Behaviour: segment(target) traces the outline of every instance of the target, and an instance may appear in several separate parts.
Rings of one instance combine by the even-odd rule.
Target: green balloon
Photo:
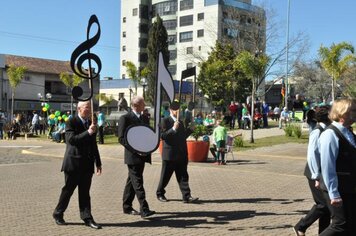
[[[60,111],[56,111],[55,114],[56,118],[57,117],[61,115],[61,112]]]
[[[44,107],[48,108],[47,109],[47,111],[50,107],[51,106],[47,103],[45,103]]]

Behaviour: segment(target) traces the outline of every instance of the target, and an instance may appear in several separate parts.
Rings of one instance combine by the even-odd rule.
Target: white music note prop
[[[146,125],[133,126],[128,128],[126,132],[126,139],[130,147],[138,152],[146,154],[154,151],[158,148],[160,139],[160,129],[159,125],[161,110],[162,98],[161,94],[163,89],[164,89],[171,103],[174,98],[174,83],[171,75],[164,63],[163,56],[162,52],[159,52],[158,61],[156,86],[154,111],[154,127],[152,128]]]

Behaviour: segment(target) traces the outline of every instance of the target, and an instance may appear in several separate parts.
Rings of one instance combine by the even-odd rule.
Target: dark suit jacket
[[[61,170],[67,172],[92,173],[94,173],[94,164],[95,162],[97,167],[101,167],[101,161],[96,140],[96,134],[89,135],[89,133],[78,116],[73,117],[66,122],[66,127],[65,131],[66,149],[64,159]]]
[[[118,124],[118,137],[119,143],[123,145],[125,147],[124,156],[124,160],[125,164],[132,165],[138,165],[143,164],[146,162],[151,163],[151,154],[143,156],[139,154],[136,150],[134,150],[128,145],[127,140],[125,135],[126,131],[129,126],[133,126],[145,124],[144,122],[137,117],[134,113],[130,111],[126,114],[120,117]]]
[[[162,129],[161,138],[163,141],[162,160],[178,161],[188,161],[188,156],[186,140],[192,132],[192,130],[184,127],[183,122],[179,121],[180,123],[179,127],[175,132],[173,129],[174,122],[173,118],[169,116],[162,120]]]

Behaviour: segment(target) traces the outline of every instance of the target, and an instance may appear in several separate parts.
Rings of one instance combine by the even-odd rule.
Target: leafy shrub
[[[203,125],[196,125],[194,130],[192,134],[191,133],[192,138],[193,136],[196,141],[197,141],[199,137],[200,137],[207,134],[208,132],[207,127]]]
[[[236,137],[234,140],[234,146],[237,147],[243,147],[244,146],[244,142],[242,137],[240,136],[241,137]]]
[[[285,134],[285,135],[291,137],[293,133],[293,126],[289,125],[288,125],[284,128]]]
[[[302,130],[300,126],[294,125],[293,128],[293,132],[294,136],[298,137],[296,138],[301,138],[302,134]]]

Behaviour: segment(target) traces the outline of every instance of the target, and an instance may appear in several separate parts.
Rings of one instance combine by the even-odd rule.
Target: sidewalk
[[[272,235],[293,235],[291,228],[305,213],[313,203],[303,171],[305,165],[306,145],[292,143],[235,153],[236,161],[230,162],[225,166],[217,166],[210,163],[189,163],[189,176],[192,195],[200,198],[199,204],[184,204],[174,176],[167,187],[166,197],[170,200],[167,204],[156,201],[155,192],[160,177],[161,161],[158,152],[153,153],[153,165],[146,165],[144,174],[147,199],[151,209],[158,213],[146,221],[138,217],[122,214],[122,195],[127,176],[127,168],[123,160],[123,148],[119,145],[99,145],[103,166],[103,176],[94,176],[91,193],[93,214],[97,222],[103,224],[103,229],[98,231],[85,227],[80,220],[78,210],[77,191],[73,196],[68,209],[65,214],[65,220],[71,224],[63,227],[55,225],[51,215],[58,198],[60,190],[63,185],[63,175],[60,171],[65,145],[46,141],[30,140],[0,141],[1,152],[8,146],[17,145],[23,154],[18,157],[28,159],[28,163],[0,164],[0,183],[2,204],[0,206],[0,235],[148,235],[206,235],[207,233],[215,235]],[[316,225],[308,231],[308,235],[316,235]],[[136,199],[133,206],[138,210],[138,204]]]

